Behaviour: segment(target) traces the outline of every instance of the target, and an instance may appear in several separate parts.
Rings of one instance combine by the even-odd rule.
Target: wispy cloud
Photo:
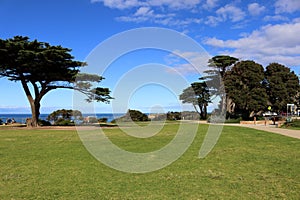
[[[216,10],[216,15],[214,15],[208,16],[206,21],[205,24],[212,26],[217,26],[219,23],[228,21],[235,22],[239,22],[246,18],[246,13],[241,9],[233,5],[229,4],[226,5]]]
[[[121,9],[125,9],[137,7],[145,7],[143,6],[152,7],[159,7],[164,6],[168,8],[175,9],[181,9],[179,10],[185,9],[189,9],[194,7],[198,5],[201,1],[199,0],[150,0],[146,1],[132,0],[91,0],[92,3],[99,2],[103,3],[106,6],[112,8]]]
[[[211,56],[207,53],[201,52],[185,52],[176,50],[171,55],[170,53],[166,59],[167,64],[173,67],[168,69],[169,74],[170,73],[178,73],[184,75],[193,75],[197,74],[200,76],[203,72],[204,71],[208,69],[207,64],[208,66],[208,61]]]
[[[277,14],[280,13],[292,13],[298,11],[300,11],[300,1],[298,0],[277,0],[275,4],[275,11]]]
[[[270,25],[264,26],[248,35],[234,40],[222,40],[214,37],[206,40],[205,41],[206,44],[212,46],[221,48],[228,53],[228,52],[232,55],[244,59],[253,59],[263,64],[267,64],[271,62],[279,62],[287,65],[294,66],[299,66],[300,60],[300,39],[299,35],[300,27],[300,22],[294,21],[295,22],[274,25]]]
[[[265,7],[260,5],[257,3],[250,3],[252,4],[248,4],[248,13],[249,11],[250,15],[255,16],[257,16],[261,14],[265,11],[266,8]]]

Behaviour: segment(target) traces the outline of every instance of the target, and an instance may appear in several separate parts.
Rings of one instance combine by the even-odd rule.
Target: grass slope
[[[183,156],[172,164],[161,170],[145,174],[132,174],[120,172],[103,165],[91,156],[84,148],[75,131],[43,130],[30,130],[0,129],[0,199],[272,199],[276,198],[293,199],[300,199],[300,140],[290,138],[278,135],[250,129],[237,127],[225,127],[223,132],[217,144],[211,153],[205,159],[199,159],[198,154],[208,126],[201,125],[196,138],[191,146]],[[178,127],[176,124],[168,124],[161,133],[150,139],[138,139],[127,136],[118,129],[107,129],[106,133],[114,143],[125,149],[137,152],[145,152],[159,149],[171,140]]]

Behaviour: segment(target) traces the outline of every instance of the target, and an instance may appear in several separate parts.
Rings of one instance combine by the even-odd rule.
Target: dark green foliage
[[[81,68],[88,64],[74,60],[74,57],[70,53],[72,49],[65,48],[61,46],[53,46],[45,42],[40,42],[36,40],[30,42],[28,37],[17,36],[13,38],[4,40],[0,39],[0,77],[6,77],[12,81],[20,81],[31,107],[32,117],[32,125],[37,127],[37,123],[40,113],[40,103],[42,99],[49,91],[60,88],[77,90],[83,93],[87,96],[87,101],[91,101],[108,102],[111,98],[109,95],[110,92],[108,88],[93,88],[91,83],[94,82],[98,83],[104,78],[100,76],[88,74],[79,74]],[[32,86],[33,90],[29,90]]]
[[[116,119],[111,122],[114,123],[116,121],[120,122],[137,121],[137,122],[140,121],[149,121],[149,119],[147,115],[137,110],[131,110],[129,109],[126,114],[126,115]]]
[[[67,119],[70,120],[72,118],[81,119],[82,117],[82,113],[78,110],[73,110],[59,109],[61,110],[57,110],[48,115],[47,120],[51,120],[56,121],[61,118],[67,120]]]
[[[109,118],[99,118],[98,121],[100,123],[107,123],[108,119]]]
[[[293,120],[285,122],[286,123],[282,126],[285,128],[291,128],[300,129],[300,120]]]
[[[167,120],[181,120],[182,116],[181,118],[181,113],[179,112],[168,112],[167,115]]]
[[[239,113],[239,112],[243,114],[243,118],[246,119],[250,117],[251,111],[256,113],[266,108],[268,99],[265,87],[263,86],[264,76],[264,70],[262,66],[252,61],[241,61],[234,65],[232,69],[226,72],[225,77],[225,89],[228,97],[234,101],[236,105],[235,111]]]
[[[75,125],[74,121],[70,120],[71,119],[66,119],[60,118],[56,121],[55,121],[54,125],[61,126],[74,126]]]
[[[269,97],[269,100],[272,106],[273,111],[279,112],[281,111],[285,111],[287,106],[287,104],[297,104],[297,97],[299,90],[299,80],[297,76],[294,72],[291,72],[289,68],[277,63],[272,63],[266,67],[266,72],[265,72],[267,93]]]
[[[208,61],[208,66],[212,69],[204,71],[206,75],[200,79],[204,80],[208,86],[211,96],[215,95],[221,97],[220,106],[219,111],[220,109],[221,113],[226,113],[227,110],[226,105],[229,100],[227,96],[226,95],[224,84],[225,75],[238,60],[237,58],[226,55],[217,55],[219,56],[215,56]]]
[[[209,72],[214,73],[212,74],[217,75],[216,71],[217,72],[220,74],[221,78],[224,78],[226,71],[228,71],[230,67],[238,61],[238,59],[237,58],[226,55],[217,55],[219,56],[215,56],[208,61],[210,67],[214,68],[214,70],[207,71],[205,72],[209,74]]]
[[[3,122],[0,118],[0,125],[4,124],[3,123]]]
[[[209,90],[205,82],[195,82],[191,84],[191,86],[183,90],[183,91],[179,98],[184,103],[191,103],[194,107],[197,113],[198,112],[199,114],[201,119],[206,119],[207,117],[207,109],[208,103],[211,103]],[[198,110],[197,108],[198,105]]]
[[[39,119],[38,121],[38,125],[41,126],[51,126],[51,123],[49,121],[45,120],[43,120]]]

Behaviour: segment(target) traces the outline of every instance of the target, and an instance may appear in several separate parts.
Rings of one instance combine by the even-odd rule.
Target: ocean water
[[[27,118],[31,118],[31,114],[0,114],[0,119],[5,123],[7,119],[12,119],[13,117],[16,122],[25,124]],[[83,114],[83,118],[84,117],[92,116],[98,118],[107,118],[109,123],[111,121],[114,119],[122,116],[126,114],[124,113],[114,113],[116,114],[110,113],[95,113],[93,114]],[[49,114],[40,114],[40,119],[45,120],[46,120]]]

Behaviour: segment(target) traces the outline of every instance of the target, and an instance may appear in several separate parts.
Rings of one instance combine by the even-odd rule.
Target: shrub
[[[108,119],[109,118],[99,118],[98,121],[100,123],[107,123]]]
[[[68,119],[65,119],[61,118],[57,120],[57,122],[56,120],[54,124],[58,126],[73,126],[76,124],[74,122]]]
[[[51,123],[48,121],[39,119],[38,121],[38,125],[41,126],[51,126]]]
[[[300,128],[300,120],[293,120],[291,121],[284,122],[286,123],[282,126],[287,128],[289,128],[287,127]]]
[[[136,121],[149,121],[149,119],[147,115],[137,110],[131,110],[129,109],[126,114],[126,115],[116,119],[111,122],[113,123],[117,121],[121,122]]]

